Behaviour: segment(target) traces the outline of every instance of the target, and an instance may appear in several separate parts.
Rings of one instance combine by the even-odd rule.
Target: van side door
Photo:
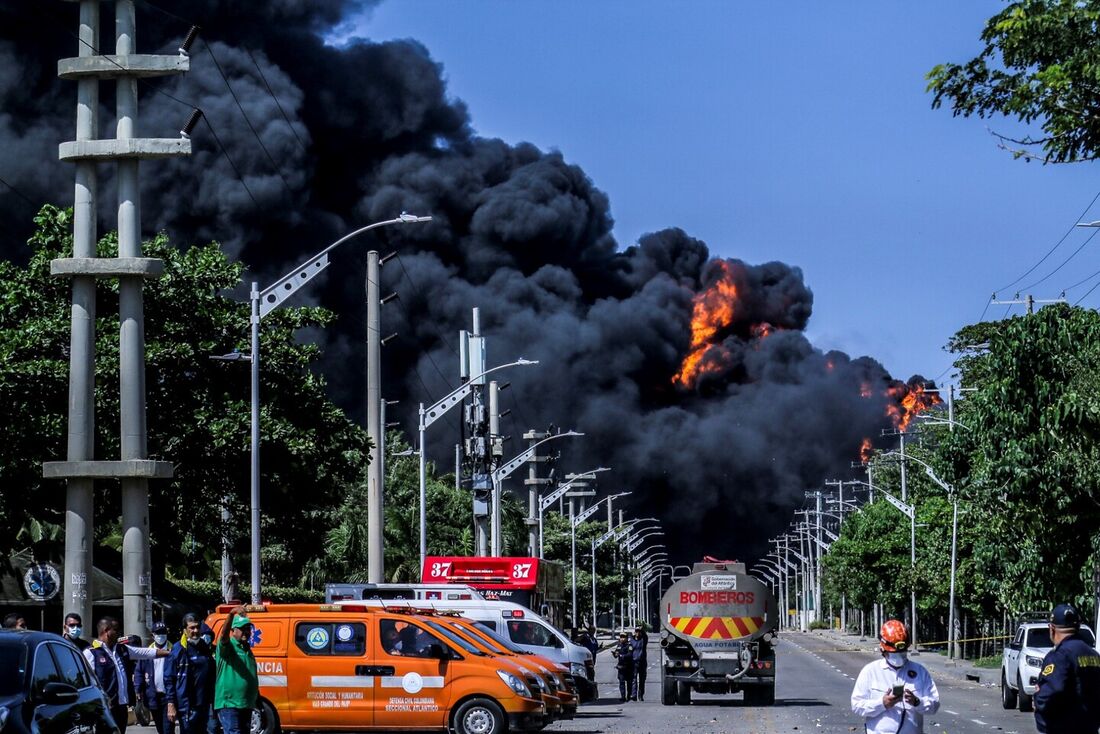
[[[382,672],[376,680],[374,726],[386,729],[417,729],[440,728],[446,726],[450,703],[450,661],[432,655],[441,651],[448,656],[453,654],[452,648],[415,621],[393,617],[379,617],[379,653],[377,663]]]
[[[291,643],[288,648],[286,662],[290,723],[296,728],[327,728],[357,729],[373,727],[372,696],[375,674],[370,668],[367,620],[336,620],[316,618],[291,620]]]

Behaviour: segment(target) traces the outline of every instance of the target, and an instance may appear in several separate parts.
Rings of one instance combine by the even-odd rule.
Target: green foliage
[[[967,62],[940,64],[927,73],[928,89],[934,93],[933,107],[948,103],[956,116],[986,116],[1003,115],[1028,125],[1038,124],[1044,134],[1008,142],[1017,144],[1016,156],[1037,157],[1045,161],[1062,162],[1096,158],[1100,150],[1100,124],[1096,123],[1100,99],[1100,46],[1097,42],[1100,7],[1098,0],[1018,0],[988,20],[980,38],[986,44],[979,55]],[[1040,148],[1043,154],[1034,156],[1027,148]]]
[[[809,630],[811,631],[831,629],[830,623],[822,620],[812,620],[809,625]]]
[[[1038,313],[1004,322],[988,339],[989,350],[970,358],[962,373],[964,382],[977,388],[963,403],[959,418],[970,430],[951,432],[940,449],[949,479],[956,480],[971,515],[968,522],[981,525],[991,547],[978,549],[974,559],[984,574],[994,580],[993,591],[1002,606],[1012,612],[1049,606],[1056,599],[1092,605],[1088,585],[1100,537],[1100,504],[1097,489],[1100,478],[1100,315],[1093,311],[1061,305],[1041,309]],[[982,381],[971,381],[971,375],[982,375]]]
[[[271,585],[262,585],[262,595],[264,600],[275,603],[324,603],[324,590]],[[204,600],[211,610],[222,603],[220,581],[179,579],[169,577],[170,582],[190,594]],[[242,600],[251,599],[251,585],[243,582],[237,589]]]
[[[907,453],[933,466],[937,475],[955,489],[960,509],[957,544],[956,601],[960,612],[981,619],[999,619],[1003,610],[1012,615],[1069,600],[1086,609],[1092,607],[1092,574],[1100,552],[1100,313],[1057,304],[1025,317],[964,327],[948,342],[964,385],[973,389],[955,403],[956,428],[923,426],[922,445],[907,445]],[[920,614],[938,616],[946,622],[950,574],[952,499],[912,461],[907,476],[910,502],[917,507],[917,562],[909,569],[909,520],[886,502],[877,501],[850,515],[823,560],[825,594],[835,605],[844,593],[850,607],[868,609],[875,601],[885,603],[887,613],[901,614],[908,605],[910,588],[916,588]],[[899,497],[899,467],[880,459],[876,461],[875,485]]]
[[[249,306],[221,294],[240,285],[243,266],[228,261],[216,244],[176,249],[160,234],[144,245],[145,255],[164,260],[165,275],[145,285],[148,442],[150,456],[175,464],[174,480],[150,482],[150,521],[155,567],[182,576],[218,579],[221,529],[218,509],[223,495],[229,499],[231,551],[247,568],[250,446],[249,371],[245,365],[211,361],[208,356],[248,348]],[[64,482],[41,480],[41,461],[64,459],[70,314],[68,281],[50,276],[50,260],[71,256],[72,212],[48,206],[38,213],[30,263],[24,268],[0,261],[0,395],[11,430],[0,449],[0,529],[19,542],[56,547],[65,505]],[[265,582],[297,583],[304,565],[323,550],[325,519],[366,462],[366,437],[325,395],[324,382],[309,369],[319,353],[315,346],[296,342],[296,330],[326,325],[333,317],[321,309],[285,308],[271,313],[264,321],[262,336],[261,404],[262,499]],[[116,281],[100,280],[97,292],[96,335],[96,457],[118,457],[118,290]],[[117,482],[96,483],[96,541],[102,544],[117,536],[120,501]],[[97,245],[102,256],[113,256],[118,249],[112,232]]]
[[[597,613],[606,614],[618,600],[626,596],[628,584],[633,577],[625,564],[626,554],[611,541],[596,549]],[[591,619],[592,597],[591,543],[607,531],[607,522],[593,519],[582,523],[576,528],[576,556],[577,622]],[[548,510],[544,519],[544,536],[545,558],[560,562],[565,569],[566,595],[566,607],[570,614],[572,606],[572,584],[570,519],[567,515]],[[614,614],[620,613],[616,607]]]

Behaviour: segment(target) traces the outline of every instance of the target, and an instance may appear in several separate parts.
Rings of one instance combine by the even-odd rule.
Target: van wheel
[[[1002,708],[1007,710],[1014,709],[1017,704],[1017,692],[1009,687],[1004,670],[1002,668],[1001,683],[1001,698]]]
[[[250,734],[279,734],[281,730],[277,713],[274,708],[268,701],[261,699],[259,707],[252,711]]]
[[[474,698],[463,703],[456,711],[453,718],[453,728],[456,734],[503,734],[507,728],[507,722],[501,708],[493,701],[483,698]]]
[[[1018,674],[1018,694],[1017,707],[1020,712],[1029,712],[1033,710],[1032,701],[1032,697],[1024,692],[1022,681]]]
[[[676,704],[684,706],[691,704],[691,689],[690,684],[678,681],[676,683]]]

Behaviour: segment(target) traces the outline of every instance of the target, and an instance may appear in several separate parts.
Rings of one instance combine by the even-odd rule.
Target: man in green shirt
[[[249,643],[253,629],[251,621],[243,615],[244,607],[238,606],[230,612],[219,633],[216,648],[216,675],[214,704],[215,712],[224,734],[250,734],[252,712],[258,703],[258,683],[257,664]]]

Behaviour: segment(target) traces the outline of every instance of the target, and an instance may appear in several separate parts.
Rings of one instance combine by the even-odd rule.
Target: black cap
[[[1051,614],[1050,621],[1055,627],[1076,628],[1080,626],[1080,616],[1077,610],[1071,604],[1060,604],[1054,608]]]
[[[164,622],[156,622],[153,626],[152,630],[153,634],[168,634],[168,629]]]

